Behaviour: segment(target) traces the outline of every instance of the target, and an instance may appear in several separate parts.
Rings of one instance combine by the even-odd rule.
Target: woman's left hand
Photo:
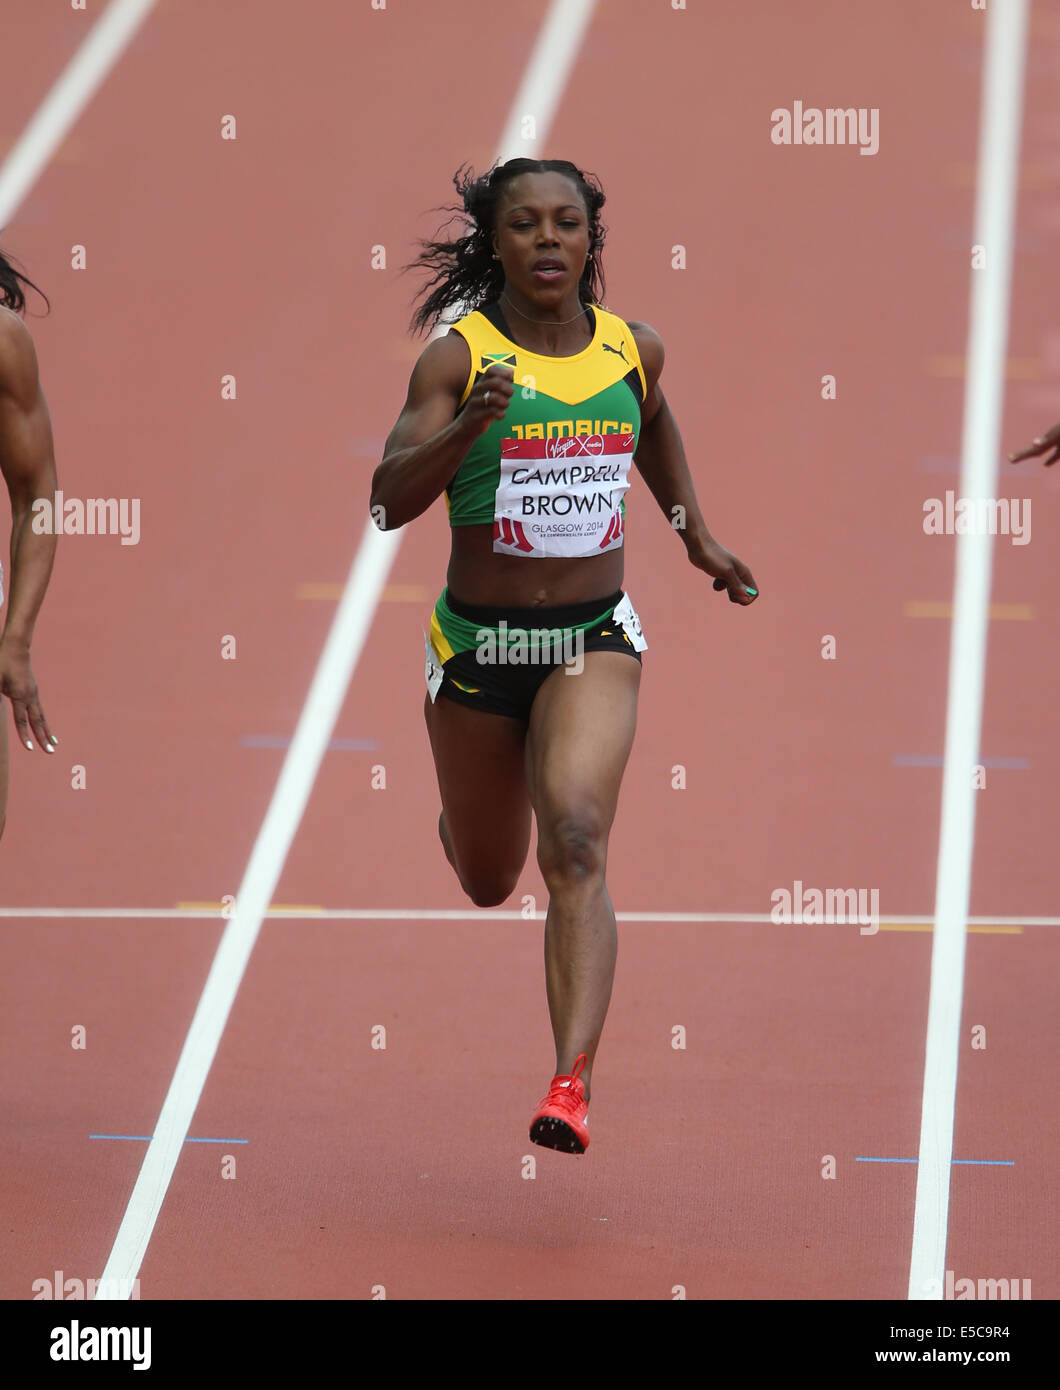
[[[713,588],[717,591],[727,590],[730,601],[745,606],[753,603],[758,595],[758,589],[751,571],[745,563],[715,541],[711,540],[688,552],[691,563],[714,578]]]
[[[28,648],[14,648],[0,640],[0,693],[10,701],[18,737],[26,748],[33,750],[32,734],[36,735],[39,746],[49,753],[54,753],[57,740],[52,734],[41,706],[36,682],[31,668]]]

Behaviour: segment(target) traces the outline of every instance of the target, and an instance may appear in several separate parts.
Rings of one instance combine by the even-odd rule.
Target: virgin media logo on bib
[[[629,470],[633,455],[634,434],[601,435],[502,440],[499,483],[495,500],[493,551],[530,557],[585,556],[620,547],[623,542],[622,502],[629,485]]]
[[[560,458],[576,456],[598,456],[603,454],[605,438],[602,434],[591,436],[573,436],[553,437],[544,441],[546,458]]]

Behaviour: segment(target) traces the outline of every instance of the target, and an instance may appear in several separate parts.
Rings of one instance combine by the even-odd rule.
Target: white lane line
[[[566,88],[570,72],[596,7],[596,0],[553,0],[511,106],[499,144],[499,157],[502,162],[519,157],[540,158],[539,149],[547,138],[558,105]],[[524,124],[527,117],[533,117],[533,127]]]
[[[0,229],[5,225],[118,60],[139,27],[156,4],[158,0],[114,0],[93,26],[8,155],[0,172]]]
[[[399,544],[400,531],[381,533],[369,521],[340,603],[298,727],[237,897],[235,913],[226,928],[103,1276],[103,1288],[111,1299],[133,1287],[239,986],[294,836]],[[528,72],[538,74],[539,89],[522,86],[509,116],[501,146],[502,160],[527,148],[518,134],[527,105],[535,118],[539,139],[544,139],[596,0],[553,0],[529,63]],[[435,337],[449,329],[440,325]]]
[[[943,1299],[965,949],[965,928],[970,894],[976,795],[967,770],[979,761],[993,538],[988,534],[957,536],[954,612],[952,623],[944,771],[920,1141],[908,1297],[912,1300]],[[996,496],[1010,295],[1012,251],[1027,24],[1027,0],[994,0],[986,15],[984,70],[981,100],[974,244],[985,247],[985,267],[972,271],[968,358],[962,431],[961,496],[978,499]]]
[[[383,533],[368,521],[274,792],[236,897],[235,910],[225,929],[103,1275],[97,1302],[120,1298],[120,1290],[131,1288],[137,1275],[264,916],[268,908],[365,641],[397,547],[396,533]]]
[[[379,921],[496,921],[545,920],[546,913],[538,911],[528,918],[522,911],[466,909],[357,909],[291,908],[282,906],[268,908],[262,915],[268,919]],[[24,908],[2,907],[0,919],[179,920],[222,920],[221,908],[122,908]],[[634,923],[732,923],[773,924],[772,915],[767,913],[616,912],[616,920]],[[993,927],[1060,926],[1060,916],[983,916],[966,918],[969,926]],[[880,926],[931,925],[932,913],[880,916]]]

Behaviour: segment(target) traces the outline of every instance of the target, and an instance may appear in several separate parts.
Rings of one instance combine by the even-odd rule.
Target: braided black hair
[[[22,314],[25,308],[25,296],[23,285],[31,287],[48,303],[47,297],[43,293],[29,278],[17,270],[11,262],[4,254],[0,252],[0,303],[17,313]]]
[[[410,327],[417,336],[433,329],[455,305],[468,313],[497,298],[504,286],[504,271],[500,261],[494,258],[492,236],[501,195],[512,180],[526,173],[556,172],[570,178],[577,186],[585,204],[589,231],[589,253],[578,288],[579,299],[601,305],[605,290],[601,253],[607,231],[599,217],[606,198],[597,179],[566,160],[538,160],[518,157],[496,166],[477,178],[466,164],[455,173],[453,181],[462,205],[435,210],[450,212],[449,223],[458,217],[471,226],[466,234],[454,240],[418,240],[423,251],[402,270],[423,269],[431,272],[431,277],[415,299],[423,301],[413,314]]]

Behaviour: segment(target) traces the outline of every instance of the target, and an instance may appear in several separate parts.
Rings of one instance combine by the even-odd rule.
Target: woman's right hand
[[[514,370],[497,362],[475,380],[466,400],[464,396],[473,361],[467,340],[452,332],[429,342],[412,371],[405,405],[384,445],[382,459],[373,473],[369,505],[374,524],[383,531],[400,528],[423,513],[442,493],[458,471],[472,445],[492,424],[506,414],[514,389]]]
[[[485,432],[493,422],[504,418],[514,391],[514,370],[509,366],[494,364],[478,379],[465,404],[463,413],[465,417],[468,431],[477,437]]]

